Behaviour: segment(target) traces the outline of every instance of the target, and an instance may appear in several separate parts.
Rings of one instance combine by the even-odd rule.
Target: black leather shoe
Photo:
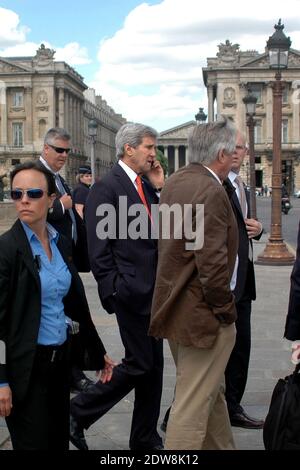
[[[243,410],[231,415],[230,416],[230,421],[232,426],[250,429],[262,429],[264,425],[264,421],[262,420],[256,419],[249,416],[248,416],[244,410]]]
[[[90,387],[94,385],[94,382],[90,379],[86,377],[87,378],[85,378],[73,383],[71,387],[71,392],[78,392],[87,391]]]
[[[70,416],[70,432],[69,439],[74,446],[78,449],[80,450],[87,451],[88,447],[85,439],[83,429],[71,414]]]

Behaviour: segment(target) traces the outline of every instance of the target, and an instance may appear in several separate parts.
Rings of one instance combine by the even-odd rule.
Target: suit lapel
[[[11,229],[12,235],[15,241],[17,247],[17,250],[21,255],[26,266],[32,275],[36,282],[40,289],[40,280],[37,268],[34,263],[33,255],[31,249],[30,244],[25,233],[21,223],[18,219]]]
[[[140,204],[141,200],[136,189],[134,185],[126,173],[121,166],[117,163],[113,168],[112,171],[114,175],[118,180],[124,189],[128,197],[131,199],[132,203],[136,204]]]

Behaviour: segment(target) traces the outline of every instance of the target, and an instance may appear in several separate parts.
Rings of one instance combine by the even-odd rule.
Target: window
[[[288,96],[289,92],[288,94],[289,90],[288,85],[286,85],[283,90],[282,103],[287,104],[288,102]]]
[[[262,121],[257,119],[254,128],[254,143],[259,144],[262,142]]]
[[[288,143],[288,119],[283,119],[282,122],[282,143]]]
[[[23,147],[23,124],[21,123],[14,123],[12,124],[13,136],[13,146],[16,147]]]
[[[251,90],[252,95],[254,95],[257,99],[257,104],[262,104],[262,84],[258,83],[253,83],[249,85],[249,87]]]
[[[13,93],[13,106],[16,107],[22,107],[23,105],[23,93],[22,91],[18,91]]]

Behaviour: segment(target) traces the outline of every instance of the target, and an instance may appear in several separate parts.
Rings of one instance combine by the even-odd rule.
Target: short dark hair
[[[21,171],[26,170],[34,170],[44,174],[47,184],[48,191],[48,195],[56,193],[56,187],[55,180],[53,174],[38,161],[27,161],[27,162],[16,165],[15,168],[11,171],[10,175],[10,179],[11,187],[15,176]]]

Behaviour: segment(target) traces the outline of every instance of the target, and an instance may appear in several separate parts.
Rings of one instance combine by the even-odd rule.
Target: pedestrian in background
[[[77,184],[74,188],[72,196],[75,205],[75,209],[82,219],[84,219],[84,209],[86,201],[88,196],[92,181],[92,176],[91,167],[87,165],[82,165],[84,166],[79,167],[78,173],[76,176],[76,180]]]
[[[96,370],[103,369],[103,381],[111,379],[113,363],[105,354],[105,350],[92,322],[82,283],[75,268],[69,260],[67,241],[46,221],[48,210],[52,207],[55,196],[55,185],[53,175],[36,162],[28,162],[15,167],[11,174],[11,197],[15,205],[18,219],[10,230],[0,237],[0,339],[5,345],[6,363],[0,364],[0,416],[5,417],[10,434],[14,450],[67,450],[69,437],[70,363],[74,360],[80,364],[87,355]],[[73,350],[67,328],[74,331],[75,321],[79,323],[78,343],[81,347]]]
[[[248,416],[241,404],[241,401],[246,387],[250,357],[251,343],[251,315],[252,301],[256,299],[255,276],[253,258],[253,250],[252,239],[259,240],[263,231],[262,224],[251,217],[250,196],[239,174],[242,165],[248,150],[245,137],[241,132],[237,132],[237,137],[231,170],[228,176],[228,180],[233,186],[235,190],[231,197],[231,203],[235,214],[239,232],[238,265],[236,284],[234,291],[235,301],[237,313],[236,328],[236,341],[225,371],[225,376],[226,390],[225,394],[231,423],[234,426],[252,429],[261,429],[265,421]]]

